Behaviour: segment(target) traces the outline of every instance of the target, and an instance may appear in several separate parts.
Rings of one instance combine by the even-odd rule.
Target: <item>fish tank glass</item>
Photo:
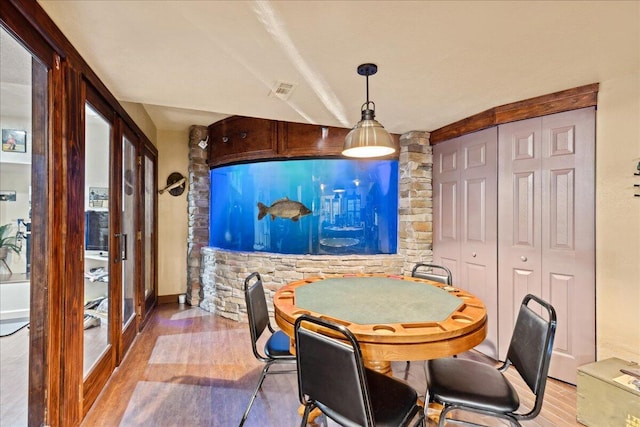
[[[274,161],[224,166],[210,170],[211,193],[210,218],[210,246],[237,251],[259,251],[288,254],[394,254],[397,250],[398,198],[398,160],[385,160],[310,159]]]

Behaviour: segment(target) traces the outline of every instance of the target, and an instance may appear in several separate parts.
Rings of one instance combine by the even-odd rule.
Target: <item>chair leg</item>
[[[260,389],[270,367],[272,362],[268,362],[262,371],[261,376],[259,380],[256,388],[251,397],[248,405],[246,409],[240,422],[239,427],[243,426],[248,416],[255,399]]]
[[[301,422],[300,427],[304,427],[306,426],[308,421],[309,415],[311,411],[315,406],[311,404],[307,404],[309,405],[305,405],[305,408],[303,416]],[[326,422],[326,417],[325,419],[325,424]]]

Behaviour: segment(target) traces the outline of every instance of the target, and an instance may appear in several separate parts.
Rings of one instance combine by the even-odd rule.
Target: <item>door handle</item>
[[[521,261],[526,262],[528,260],[526,256],[522,256],[520,257]]]

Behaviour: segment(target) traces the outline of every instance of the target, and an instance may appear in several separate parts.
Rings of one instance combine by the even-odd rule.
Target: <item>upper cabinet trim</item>
[[[594,106],[597,106],[597,96],[599,88],[599,83],[591,84],[528,99],[492,108],[435,130],[430,133],[430,144],[433,145],[460,136],[502,124],[561,112]]]

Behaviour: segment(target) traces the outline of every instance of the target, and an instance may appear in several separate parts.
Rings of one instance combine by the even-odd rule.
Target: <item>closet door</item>
[[[556,309],[558,321],[550,376],[575,384],[578,366],[595,360],[595,230],[594,221],[595,109],[588,108],[504,125],[499,127],[499,193],[499,291],[500,317],[499,334],[500,356],[505,357],[519,303],[526,293],[535,293],[550,302]]]
[[[487,338],[476,349],[492,357],[497,357],[498,319],[497,256],[497,130],[496,127],[461,137],[460,145],[463,167],[461,171],[461,216],[460,275],[460,286],[479,297],[485,303],[488,314],[488,325]]]
[[[454,284],[459,284],[460,272],[458,266],[460,254],[460,245],[461,239],[459,231],[460,215],[459,190],[460,186],[459,137],[436,145],[433,149],[433,157],[434,161],[433,170],[434,235],[433,240],[433,261],[438,264],[443,265],[451,270]]]
[[[595,108],[581,110],[542,117],[543,165],[542,181],[543,187],[542,243],[543,247],[542,284],[543,296],[557,309],[558,323],[554,348],[554,356],[549,375],[576,384],[578,366],[595,361],[595,141]]]
[[[486,304],[488,315],[487,339],[476,349],[490,356],[497,357],[498,320],[497,287],[497,129],[492,128],[467,135],[434,146],[434,209],[435,213],[434,262],[445,265],[452,270],[454,284],[478,296]]]

